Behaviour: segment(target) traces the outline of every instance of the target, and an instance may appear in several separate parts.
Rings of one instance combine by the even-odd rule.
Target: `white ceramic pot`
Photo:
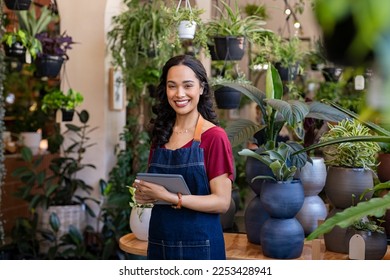
[[[196,28],[196,22],[192,21],[193,22],[187,21],[181,21],[178,27],[179,38],[182,39],[193,39],[195,34]]]
[[[136,208],[132,208],[130,216],[130,228],[138,240],[139,239],[145,241],[149,240],[148,239],[149,223],[151,215],[152,208],[144,208],[134,207]]]
[[[42,138],[41,133],[39,132],[21,132],[20,135],[21,142],[23,146],[30,148],[33,154],[33,155],[37,155],[39,152],[40,142]]]

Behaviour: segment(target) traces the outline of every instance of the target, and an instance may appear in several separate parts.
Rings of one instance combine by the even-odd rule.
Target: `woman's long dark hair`
[[[179,65],[184,65],[192,69],[199,80],[200,84],[203,88],[203,93],[200,97],[197,108],[201,115],[207,120],[217,125],[218,126],[217,115],[214,109],[214,104],[210,86],[208,82],[207,74],[205,69],[201,62],[192,56],[188,55],[181,55],[170,58],[166,63],[163,68],[159,84],[157,88],[157,103],[152,108],[153,113],[156,115],[150,122],[153,126],[152,135],[152,146],[158,146],[163,145],[169,141],[169,138],[172,132],[176,117],[176,113],[168,102],[166,91],[166,84],[168,71],[171,67]]]

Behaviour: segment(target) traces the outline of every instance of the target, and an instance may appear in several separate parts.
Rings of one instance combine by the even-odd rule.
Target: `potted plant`
[[[37,16],[34,6],[28,10],[18,11],[17,13],[19,28],[26,33],[27,41],[27,47],[28,53],[34,60],[38,55],[42,50],[42,46],[40,41],[36,37],[36,35],[42,32],[47,31],[49,25],[52,21],[56,20],[57,17],[52,14],[51,10],[50,10],[45,6],[40,9],[40,14],[41,15]],[[31,59],[26,59],[29,64]]]
[[[80,92],[73,89],[69,88],[66,94],[60,89],[55,89],[44,96],[42,100],[42,110],[45,112],[54,111],[54,112],[60,109],[62,111],[63,121],[71,121],[73,118],[74,111],[77,106],[81,105],[84,100],[83,96]]]
[[[387,249],[387,239],[384,227],[379,225],[380,221],[373,219],[369,216],[356,221],[350,226],[347,229],[345,241],[348,249],[350,259],[358,259],[375,260],[379,260],[383,258],[386,253]]]
[[[193,6],[192,8],[189,0],[185,0],[185,5],[186,6],[182,7],[182,1],[179,1],[177,7],[172,7],[166,8],[167,20],[167,25],[173,27],[171,31],[173,35],[175,43],[180,48],[182,44],[182,40],[191,40],[194,46],[199,48],[203,47],[206,52],[206,55],[209,55],[207,45],[208,38],[206,32],[205,25],[200,16],[206,11]]]
[[[24,62],[25,61],[26,51],[29,46],[27,35],[23,30],[19,29],[16,30],[7,32],[6,31],[3,35],[1,42],[3,43],[5,51],[5,54],[10,57],[15,57],[19,59]],[[40,49],[38,48],[37,50],[33,49],[29,49],[30,54],[31,52],[35,55]]]
[[[215,5],[218,15],[218,17],[208,22],[206,27],[207,29],[207,34],[214,39],[216,54],[219,60],[241,60],[245,52],[246,39],[251,42],[258,32],[262,32],[265,30],[261,26],[265,25],[266,23],[263,18],[255,15],[244,17],[241,15],[241,11],[238,5],[238,1],[235,1],[234,8],[222,0],[223,9]]]
[[[251,180],[265,179],[261,188],[260,199],[263,208],[267,211],[270,216],[261,227],[260,238],[263,254],[268,257],[282,259],[287,259],[296,258],[301,255],[305,236],[303,228],[295,217],[303,205],[304,199],[304,191],[301,181],[293,178],[300,162],[291,157],[294,143],[280,143],[277,147],[264,151],[259,154],[249,149],[242,150],[239,154],[243,156],[248,156],[260,161],[269,167],[272,171],[273,176],[263,175],[256,176]]]
[[[45,169],[39,168],[43,158],[33,158],[30,149],[23,149],[21,155],[26,164],[12,172],[12,176],[20,180],[23,184],[14,195],[26,201],[31,214],[31,220],[37,222],[38,232],[42,238],[42,243],[38,242],[40,249],[51,254],[56,254],[60,252],[50,250],[50,246],[58,244],[60,239],[68,230],[69,225],[75,225],[81,233],[86,227],[86,213],[94,217],[94,213],[90,205],[85,202],[90,201],[96,201],[89,195],[93,188],[83,180],[79,178],[79,173],[85,169],[96,167],[92,164],[84,162],[84,153],[95,144],[90,142],[90,138],[89,134],[96,128],[91,128],[88,123],[89,115],[87,111],[77,112],[81,125],[76,125],[66,124],[66,130],[62,133],[57,134],[55,137],[61,149],[62,154],[52,159],[50,163],[49,169]],[[54,225],[58,227],[56,236],[47,229]],[[71,133],[70,144],[66,145],[64,140]]]
[[[212,64],[216,71],[216,76],[211,78],[210,83],[214,91],[215,100],[218,108],[221,109],[235,109],[239,108],[241,99],[241,92],[238,90],[228,86],[223,85],[227,83],[244,84],[252,84],[246,77],[244,73],[240,71],[237,63],[233,62],[220,63],[219,61],[213,61]]]
[[[71,36],[64,32],[58,35],[54,35],[48,32],[43,32],[36,35],[36,37],[40,42],[42,46],[42,50],[38,54],[36,62],[35,60],[36,70],[36,75],[39,77],[48,77],[52,78],[58,75],[64,62],[69,59],[67,52],[71,49],[73,44],[75,44]]]
[[[131,200],[129,203],[130,207],[132,208],[129,221],[131,230],[138,239],[145,241],[149,240],[148,239],[149,222],[150,220],[153,204],[138,204],[135,198],[135,194],[136,188],[130,186],[129,189]]]
[[[28,10],[30,7],[32,1],[30,0],[4,0],[4,2],[7,8],[11,10]]]

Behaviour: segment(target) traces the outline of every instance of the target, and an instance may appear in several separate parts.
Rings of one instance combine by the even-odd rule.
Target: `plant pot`
[[[222,227],[223,230],[229,229],[233,228],[234,223],[234,219],[236,211],[236,207],[235,202],[232,198],[231,201],[228,211],[225,213],[220,215],[220,220]]]
[[[385,233],[367,231],[357,230],[353,228],[348,228],[346,233],[345,240],[346,245],[348,250],[350,259],[357,259],[356,256],[357,255],[364,258],[361,259],[370,260],[381,260],[385,255],[387,251],[387,238]]]
[[[180,22],[178,28],[178,35],[180,39],[193,39],[196,31],[196,22],[192,21],[192,22],[186,20]]]
[[[148,239],[149,225],[152,209],[153,208],[146,208],[134,207],[131,211],[129,223],[130,227],[130,230],[133,232],[137,239],[145,241],[149,240]]]
[[[247,236],[248,241],[255,244],[261,244],[260,235],[261,229],[266,220],[270,217],[267,211],[263,208],[261,203],[260,196],[256,194],[248,204],[245,210],[244,216],[245,228]]]
[[[295,80],[298,73],[298,64],[292,65],[288,67],[284,67],[280,62],[278,62],[274,64],[274,65],[278,72],[282,81],[291,81]]]
[[[64,61],[64,58],[59,56],[50,55],[46,55],[36,59],[35,64],[36,66],[36,70],[35,75],[38,77],[46,77],[53,78],[57,77],[60,72],[62,66]]]
[[[6,7],[11,10],[29,10],[30,6],[32,1],[30,0],[4,0]]]
[[[16,42],[12,44],[11,47],[6,44],[3,43],[4,48],[6,56],[16,58],[25,63],[26,49],[20,42]]]
[[[27,147],[31,149],[33,155],[37,155],[39,153],[40,143],[42,136],[40,132],[21,132],[20,135],[21,145]]]
[[[245,53],[245,38],[243,37],[228,36],[226,37],[216,37],[214,38],[216,54],[218,59],[221,60],[229,61],[240,60],[242,59]]]
[[[360,196],[365,190],[369,188],[373,188],[373,184],[374,184],[372,171],[366,170],[362,168],[350,168],[336,167],[330,166],[327,172],[327,176],[325,185],[324,190],[331,204],[336,208],[340,209],[344,209],[356,204],[361,201],[365,201],[371,198],[373,193],[371,192],[367,193],[362,200],[360,200]]]
[[[72,110],[61,109],[62,115],[62,121],[65,122],[69,122],[73,120],[73,117],[75,112],[76,111]]]
[[[337,82],[339,79],[342,73],[342,68],[330,67],[326,67],[321,70],[323,76],[325,80],[325,81],[332,82]]]
[[[68,232],[71,225],[73,226],[82,234],[86,226],[86,222],[87,220],[85,206],[81,205],[67,205],[63,206],[51,206],[46,210],[38,207],[38,228],[41,230],[46,230],[52,231],[50,224],[50,215],[55,212],[60,222],[60,226],[58,232],[57,238],[57,242],[59,242],[61,237]],[[42,244],[41,248],[42,252],[47,252],[48,249],[53,245],[53,241],[45,240]]]
[[[241,97],[241,92],[229,87],[224,86],[215,90],[214,94],[215,96],[215,100],[218,108],[221,109],[235,109],[239,108]]]
[[[378,162],[380,163],[377,168],[377,175],[380,182],[385,182],[390,180],[390,171],[389,173],[390,167],[390,154],[384,153],[378,153]]]
[[[216,52],[215,48],[215,44],[207,44],[208,49],[211,57],[211,60],[215,61],[219,60],[219,59]]]

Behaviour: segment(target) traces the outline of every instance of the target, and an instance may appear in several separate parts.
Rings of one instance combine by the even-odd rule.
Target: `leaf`
[[[308,104],[309,108],[309,112],[306,116],[306,118],[311,118],[325,120],[325,121],[338,122],[348,117],[343,111],[336,109],[338,108],[333,108],[332,106],[319,102],[315,101]]]
[[[390,208],[390,192],[388,194],[380,198],[372,198],[368,201],[360,202],[356,206],[350,207],[342,211],[337,213],[333,216],[325,220],[325,222],[319,226],[312,233],[307,236],[307,240],[311,240],[316,238],[321,235],[330,231],[336,226],[341,226],[339,227],[345,228],[349,226],[355,222],[366,216],[374,216],[378,217],[383,216],[386,210]]]
[[[58,232],[61,225],[60,219],[58,218],[57,214],[53,212],[52,214],[51,212],[49,219],[49,223],[54,232]]]
[[[256,132],[261,130],[267,126],[263,125],[259,125],[250,120],[243,119],[239,119],[229,123],[225,130],[231,143],[232,147],[234,147],[242,143],[247,140],[251,139]]]

